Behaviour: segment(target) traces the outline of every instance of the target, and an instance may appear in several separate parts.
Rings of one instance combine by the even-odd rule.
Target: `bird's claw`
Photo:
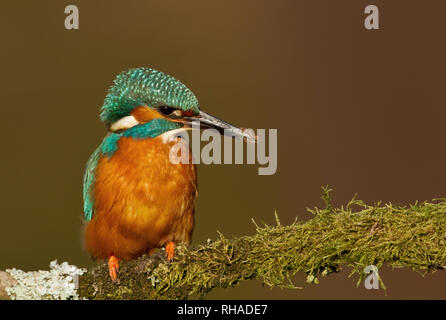
[[[167,243],[165,247],[167,259],[169,262],[173,260],[175,252],[175,243],[172,241],[171,241]]]
[[[110,277],[113,282],[117,281],[117,272],[119,269],[119,259],[117,258],[113,255],[112,254],[109,258],[108,262],[109,272]]]

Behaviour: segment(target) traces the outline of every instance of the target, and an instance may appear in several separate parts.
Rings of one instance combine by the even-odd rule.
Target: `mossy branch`
[[[380,267],[385,264],[395,267],[406,267],[418,271],[438,270],[445,268],[446,256],[446,199],[437,199],[431,203],[425,202],[407,206],[397,206],[390,204],[365,205],[362,201],[353,199],[345,207],[333,208],[331,202],[328,188],[324,188],[322,198],[326,204],[324,209],[308,209],[315,216],[307,221],[296,221],[290,225],[282,226],[276,213],[276,225],[256,225],[256,234],[227,240],[221,233],[218,239],[205,245],[179,246],[174,261],[168,264],[161,253],[151,257],[144,257],[122,265],[120,273],[120,284],[111,284],[105,265],[99,266],[81,278],[80,295],[90,299],[181,299],[193,296],[202,296],[216,288],[229,288],[247,279],[259,279],[271,287],[296,288],[290,279],[296,272],[306,272],[308,282],[318,282],[318,276],[324,276],[337,271],[343,266],[352,266],[352,274],[358,274],[358,284],[367,276],[364,272],[364,268],[369,265]]]
[[[111,283],[105,263],[99,265],[80,277],[79,295],[88,299],[180,299],[203,296],[215,288],[227,288],[235,286],[242,281],[250,279],[259,279],[271,287],[297,288],[289,279],[298,272],[306,272],[308,282],[318,282],[318,277],[339,271],[342,266],[352,267],[352,274],[358,274],[358,284],[367,276],[363,269],[370,264],[379,268],[385,264],[395,267],[405,267],[421,272],[440,270],[445,268],[446,256],[446,198],[405,206],[378,203],[373,205],[367,205],[359,200],[353,199],[345,206],[338,208],[332,206],[328,188],[324,188],[322,197],[325,203],[325,208],[307,209],[315,216],[307,221],[297,221],[287,226],[282,225],[276,213],[276,226],[266,225],[260,226],[255,223],[256,231],[255,235],[229,239],[219,233],[219,238],[204,245],[184,246],[177,246],[175,259],[168,264],[162,252],[121,264],[118,283]]]

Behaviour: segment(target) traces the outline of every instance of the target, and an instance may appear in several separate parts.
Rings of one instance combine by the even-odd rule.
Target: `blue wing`
[[[84,216],[85,220],[90,221],[94,213],[93,210],[94,201],[92,193],[92,188],[94,184],[96,167],[101,154],[101,146],[99,146],[93,153],[90,157],[87,163],[86,169],[84,175],[83,189],[84,211]]]
[[[102,154],[108,157],[111,157],[118,147],[117,143],[122,134],[111,133],[106,136],[98,148],[93,152],[88,161],[84,175],[83,189],[84,211],[84,216],[87,221],[91,220],[94,214],[94,200],[92,192],[92,189],[94,185],[97,165]]]

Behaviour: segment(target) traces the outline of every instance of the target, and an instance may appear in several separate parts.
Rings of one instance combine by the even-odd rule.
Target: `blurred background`
[[[364,28],[364,9],[369,1],[338,0],[152,1],[59,0],[3,2],[0,21],[1,57],[0,95],[2,118],[0,129],[2,140],[1,175],[0,270],[12,267],[28,270],[46,269],[53,258],[88,268],[95,265],[81,247],[82,213],[82,181],[85,162],[107,132],[97,116],[106,92],[116,74],[127,68],[141,66],[151,67],[175,76],[193,90],[204,110],[231,123],[245,127],[278,129],[278,170],[274,176],[259,176],[255,165],[199,165],[199,198],[197,204],[194,244],[217,238],[217,230],[228,237],[252,234],[256,231],[250,219],[273,224],[275,209],[284,224],[291,223],[297,215],[302,220],[312,218],[305,208],[324,205],[320,199],[322,185],[331,185],[334,205],[346,204],[357,193],[359,198],[369,203],[380,201],[405,204],[446,196],[444,129],[446,113],[444,91],[446,45],[444,38],[446,5],[439,1],[372,1],[380,10],[380,30],[369,31]],[[444,287],[446,273],[440,272],[423,276],[411,271],[384,268],[379,272],[389,290],[366,290],[362,284],[356,288],[356,278],[347,278],[350,270],[345,267],[342,272],[320,279],[320,285],[305,285],[305,275],[299,273],[294,280],[303,290],[268,289],[258,281],[246,282],[236,289],[216,290],[207,298],[284,299],[355,299],[446,298]],[[64,8],[71,4],[77,5],[80,13],[80,30],[66,30]]]

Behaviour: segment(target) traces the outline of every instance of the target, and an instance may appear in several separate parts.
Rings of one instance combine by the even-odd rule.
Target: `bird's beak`
[[[255,143],[257,140],[253,130],[248,130],[241,128],[236,127],[226,122],[215,117],[200,110],[199,114],[195,116],[184,117],[184,124],[190,126],[193,128],[196,126],[193,124],[199,125],[199,129],[206,128],[212,128],[218,130],[221,134],[231,136],[237,137],[249,142]]]

